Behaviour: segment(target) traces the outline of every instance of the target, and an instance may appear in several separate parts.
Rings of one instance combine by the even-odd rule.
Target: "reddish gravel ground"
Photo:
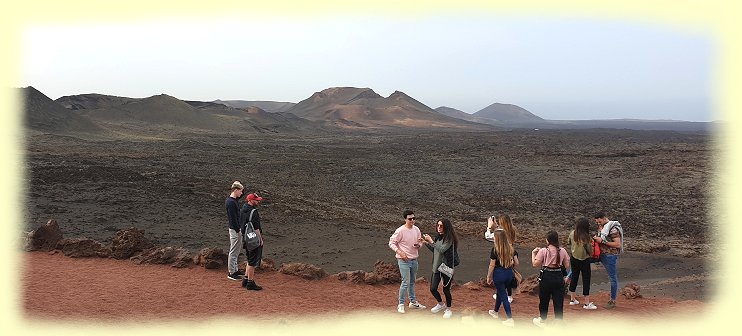
[[[404,315],[396,314],[396,301],[398,285],[371,286],[346,283],[333,278],[312,281],[275,272],[259,274],[257,280],[265,289],[259,292],[242,290],[239,282],[228,280],[224,270],[208,270],[198,267],[179,269],[162,265],[138,265],[128,261],[93,258],[81,259],[69,258],[60,253],[32,252],[25,254],[22,282],[23,310],[28,318],[34,320],[88,320],[119,321],[149,319],[170,319],[198,321],[206,319],[243,315],[243,309],[235,309],[235,305],[226,302],[246,303],[260,308],[257,317],[262,320],[279,322],[297,320],[315,315],[355,313],[369,310],[397,318],[408,316],[432,316],[429,310],[409,311]],[[670,315],[681,312],[700,312],[709,305],[699,301],[677,301],[671,298],[647,298],[627,299],[619,296],[617,309],[588,311],[565,304],[565,321],[600,316],[633,316],[645,318]],[[456,286],[453,290],[455,319],[468,315],[483,319],[488,318],[485,312],[493,306],[492,289],[472,290]],[[533,327],[530,320],[537,315],[538,297],[525,294],[516,294],[512,309],[516,324]],[[428,290],[429,284],[425,282],[417,284],[418,300],[430,308],[435,302]],[[600,306],[607,301],[608,292],[599,292],[592,297]]]

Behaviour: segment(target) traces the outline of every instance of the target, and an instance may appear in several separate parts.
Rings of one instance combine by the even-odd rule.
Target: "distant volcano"
[[[543,119],[516,105],[498,103],[494,103],[480,110],[473,114],[473,116],[477,117],[493,119],[505,123],[541,122]]]
[[[25,114],[25,123],[27,127],[37,130],[58,133],[65,133],[69,132],[74,133],[80,132],[87,133],[98,133],[103,130],[88,118],[65,108],[61,105],[34,88],[30,86],[22,89],[23,99]]]
[[[311,120],[320,120],[328,122],[335,122],[338,126],[353,127],[400,127],[423,128],[486,128],[487,126],[473,123],[443,115],[400,91],[396,91],[389,96],[385,98],[368,88],[340,87],[333,87],[315,93],[308,98],[298,103],[286,111]]]

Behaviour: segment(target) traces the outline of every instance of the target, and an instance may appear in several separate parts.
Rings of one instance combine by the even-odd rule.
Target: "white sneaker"
[[[544,327],[544,323],[540,317],[535,317],[537,318],[533,318],[533,324],[539,327]]]
[[[409,307],[419,309],[424,309],[427,307],[417,302],[410,302],[409,305]]]
[[[570,300],[569,305],[578,305],[580,302],[577,300]]]
[[[508,296],[508,302],[511,303],[513,302],[513,297],[512,296]]]
[[[404,306],[404,304],[398,304],[397,309],[398,313],[405,313]]]
[[[447,309],[444,311],[443,318],[450,318],[452,315],[452,311],[451,309]]]
[[[497,312],[493,310],[489,310],[488,312],[490,316],[491,316],[496,319],[500,318],[499,317],[498,312]]]
[[[509,327],[514,327],[514,320],[511,318],[505,319],[507,320],[502,321],[502,324]]]
[[[589,310],[593,310],[597,309],[597,307],[593,302],[589,302],[588,304],[583,305],[583,308]]]
[[[432,313],[437,313],[445,308],[445,305],[441,304],[443,303],[438,303],[437,305],[430,309]]]

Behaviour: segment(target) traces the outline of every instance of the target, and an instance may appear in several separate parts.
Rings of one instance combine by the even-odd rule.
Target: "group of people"
[[[576,288],[581,275],[582,279],[583,308],[589,310],[598,309],[590,299],[591,263],[600,262],[605,268],[611,283],[610,299],[603,308],[610,309],[615,307],[618,288],[617,269],[618,256],[623,250],[623,229],[618,221],[610,221],[602,211],[593,216],[599,231],[591,236],[589,219],[585,218],[578,219],[568,237],[570,253],[561,245],[557,231],[549,231],[545,237],[546,247],[533,248],[531,255],[531,265],[540,269],[539,278],[539,316],[533,319],[534,325],[543,326],[546,319],[550,301],[553,302],[554,319],[562,320],[565,285],[569,284],[570,305],[580,304],[576,296]],[[413,210],[405,209],[402,214],[405,223],[391,234],[388,245],[395,253],[401,277],[397,309],[398,313],[405,313],[405,301],[409,299],[408,308],[423,309],[427,307],[416,300],[415,281],[418,269],[419,250],[423,245],[432,252],[432,273],[429,290],[438,303],[430,309],[433,314],[442,311],[444,319],[453,316],[451,288],[455,268],[459,263],[458,250],[459,240],[453,225],[449,219],[442,218],[435,223],[435,237],[420,232]],[[257,208],[264,199],[255,193],[248,194],[241,208],[238,201],[243,195],[244,187],[240,181],[233,181],[231,191],[225,202],[228,222],[230,244],[228,256],[228,279],[242,281],[242,286],[248,290],[262,290],[255,282],[255,268],[261,265],[263,250],[263,229]],[[511,304],[513,300],[512,291],[517,285],[519,258],[514,246],[517,238],[517,231],[509,215],[489,216],[484,238],[492,243],[486,279],[487,284],[496,287],[494,308],[487,312],[494,318],[499,318],[499,310],[503,306],[507,318],[501,322],[507,326],[513,326]],[[253,248],[244,243],[247,265],[244,272],[239,269],[238,260],[249,224],[259,240],[259,245]],[[598,260],[593,260],[594,245],[600,252]],[[441,284],[444,297],[438,291]]]
[[[531,255],[531,265],[539,269],[539,316],[533,319],[534,325],[543,326],[546,320],[550,301],[553,302],[555,320],[562,320],[565,285],[569,284],[570,305],[580,304],[575,294],[579,279],[582,274],[583,309],[591,310],[598,308],[590,299],[591,262],[600,262],[605,268],[611,283],[610,299],[603,308],[611,309],[616,306],[618,283],[616,267],[619,253],[623,252],[623,231],[618,221],[610,221],[602,211],[593,216],[599,231],[591,236],[588,218],[579,218],[568,237],[570,253],[561,245],[557,231],[549,231],[545,237],[546,247],[533,248]],[[458,264],[457,249],[459,241],[453,225],[449,219],[441,219],[436,222],[436,238],[420,232],[413,210],[408,209],[403,211],[404,224],[395,230],[389,240],[389,247],[395,252],[401,276],[397,309],[399,313],[405,313],[405,301],[409,299],[408,307],[418,309],[427,308],[417,300],[415,292],[415,281],[418,268],[419,249],[424,245],[433,252],[433,259],[430,292],[438,303],[430,310],[433,314],[445,309],[443,318],[452,317],[452,304],[451,289],[453,270]],[[499,318],[499,310],[503,306],[507,318],[501,322],[507,326],[514,326],[511,307],[513,288],[518,285],[517,268],[519,264],[518,254],[514,247],[518,231],[508,215],[488,217],[488,225],[484,235],[485,239],[493,243],[489,256],[490,260],[485,282],[496,287],[494,308],[487,312],[494,318]],[[600,250],[599,260],[592,260],[594,243]],[[442,281],[445,305],[438,290]]]
[[[255,279],[255,268],[261,264],[263,249],[263,242],[262,227],[259,214],[257,208],[264,199],[255,193],[251,193],[246,196],[243,206],[240,209],[238,201],[243,194],[244,187],[240,181],[234,181],[231,186],[231,193],[226,199],[225,204],[228,221],[228,228],[230,244],[227,261],[228,261],[228,273],[227,278],[231,280],[242,281],[242,286],[248,290],[262,290],[262,287],[256,284]],[[255,233],[259,239],[260,243],[257,247],[250,249],[245,245],[245,254],[247,258],[247,265],[244,272],[238,269],[238,259],[243,246],[243,235],[245,226],[251,224]]]

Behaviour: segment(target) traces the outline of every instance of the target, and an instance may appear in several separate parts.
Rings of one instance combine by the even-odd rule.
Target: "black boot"
[[[246,287],[249,282],[249,280],[245,277],[244,277],[241,284],[242,287]]]
[[[248,281],[245,287],[248,290],[254,290],[259,291],[257,290],[262,290],[262,287],[258,286],[253,280],[248,280]]]

